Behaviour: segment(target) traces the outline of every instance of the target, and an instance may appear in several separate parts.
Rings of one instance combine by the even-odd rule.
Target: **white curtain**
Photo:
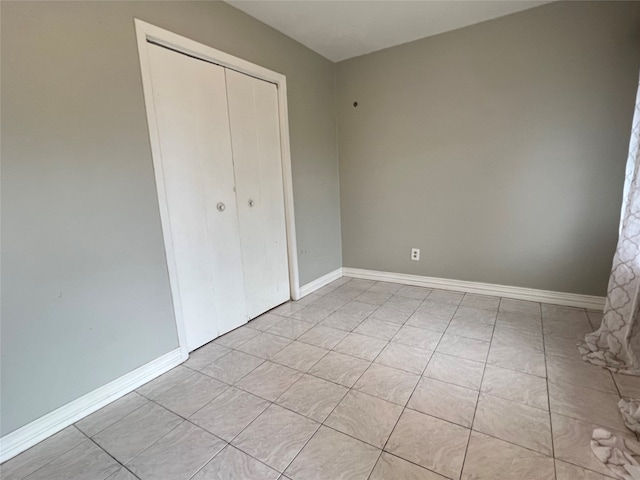
[[[614,257],[602,322],[598,330],[586,336],[585,342],[578,347],[585,361],[622,373],[640,375],[640,326],[639,321],[640,299],[640,128],[640,82],[636,99],[624,188],[619,237],[617,248]]]

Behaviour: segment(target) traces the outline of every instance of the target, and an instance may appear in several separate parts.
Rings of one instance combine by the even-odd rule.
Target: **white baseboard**
[[[299,296],[298,300],[304,297],[325,286],[333,281],[338,279],[343,276],[343,268],[339,268],[319,278],[300,287],[299,292]]]
[[[4,462],[52,435],[132,391],[183,362],[181,350],[178,348],[99,388],[75,400],[0,438],[0,463]]]
[[[592,296],[534,289],[485,283],[446,279],[397,273],[385,272],[343,267],[343,276],[365,279],[448,290],[453,290],[485,295],[507,297],[517,299],[567,306],[583,308],[602,311],[605,303],[605,297]]]

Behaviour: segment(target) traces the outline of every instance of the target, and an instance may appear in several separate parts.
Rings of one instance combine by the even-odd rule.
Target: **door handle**
[[[217,204],[217,210],[220,212],[224,212],[224,211],[226,207],[224,203],[221,202]]]
[[[248,205],[251,207],[253,207],[255,203],[254,200],[250,199],[249,198]]]

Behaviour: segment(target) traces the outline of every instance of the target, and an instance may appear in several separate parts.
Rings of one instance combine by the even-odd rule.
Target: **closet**
[[[277,90],[276,85],[148,42],[147,47],[155,121],[159,143],[159,154],[166,207],[163,224],[167,246],[172,252],[174,277],[172,284],[174,301],[178,300],[185,329],[187,348],[191,351],[289,299],[290,293]]]

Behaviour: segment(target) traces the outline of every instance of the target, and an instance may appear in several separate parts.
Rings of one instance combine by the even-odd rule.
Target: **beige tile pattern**
[[[453,356],[438,353],[434,353],[424,373],[427,377],[468,388],[479,390],[481,386],[482,377],[485,364]]]
[[[474,431],[471,434],[464,469],[462,475],[462,480],[554,480],[555,478],[553,458]]]
[[[278,471],[282,472],[298,453],[315,432],[320,425],[316,422],[277,405],[271,405],[231,442],[234,446]]]
[[[549,410],[548,400],[547,383],[545,379],[540,377],[497,367],[488,364],[485,369],[481,390],[484,393],[545,410]]]
[[[319,377],[347,387],[351,387],[370,365],[370,362],[354,357],[335,352],[330,352],[308,371],[309,373]]]
[[[228,444],[224,449],[199,472],[193,478],[193,480],[277,480],[281,474],[234,447]]]
[[[326,425],[379,448],[383,448],[404,408],[400,406],[364,393],[354,391],[350,391],[341,401],[324,423]]]
[[[225,446],[225,442],[202,429],[188,422],[184,422],[135,458],[127,465],[135,475],[143,479],[161,478],[165,480],[183,480],[192,476]]]
[[[388,452],[440,474],[450,478],[459,478],[462,467],[470,430],[434,417],[410,410],[405,410],[402,415],[385,448]]]
[[[379,363],[387,366],[417,374],[422,374],[432,354],[431,351],[394,342],[390,342],[375,359],[375,363]]]
[[[414,374],[382,365],[376,364],[372,364],[356,383],[353,389],[367,393],[400,405],[405,405],[407,402],[420,377]]]
[[[479,398],[473,425],[473,430],[528,448],[547,455],[552,455],[551,425],[548,412],[543,410],[482,393]]]
[[[583,362],[574,344],[601,322],[601,313],[583,309],[344,277],[295,302],[286,303],[193,352],[186,362],[111,404],[0,466],[0,475],[8,480],[61,479],[111,480],[162,479],[229,480],[521,480],[605,480],[613,474],[596,459],[589,445],[593,428],[602,427],[630,438],[616,406],[620,396],[640,397],[640,377],[613,374]]]
[[[429,378],[423,377],[418,384],[407,405],[408,408],[463,426],[469,428],[471,427],[476,407],[478,396],[478,392],[475,390],[443,382]]]
[[[326,427],[322,426],[311,439],[284,473],[294,480],[307,480],[330,479],[366,480],[371,472],[380,454],[380,450],[351,437]]]
[[[319,422],[323,422],[344,396],[347,393],[348,389],[340,385],[309,375],[304,375],[277,399],[276,403],[300,414],[315,420]]]
[[[407,461],[399,457],[383,452],[378,461],[369,479],[370,480],[446,480],[446,478]]]

